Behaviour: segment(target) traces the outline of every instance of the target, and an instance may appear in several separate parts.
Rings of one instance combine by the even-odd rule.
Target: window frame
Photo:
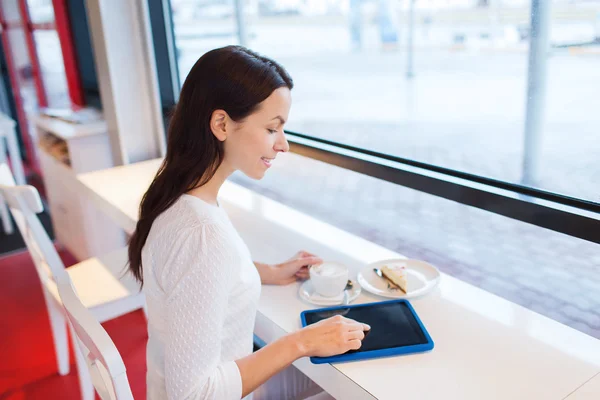
[[[581,239],[600,244],[600,204],[537,189],[446,168],[326,140],[286,130],[287,139],[290,144],[290,151],[296,154],[409,188],[497,214]]]

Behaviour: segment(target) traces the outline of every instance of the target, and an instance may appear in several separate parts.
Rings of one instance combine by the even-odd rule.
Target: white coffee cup
[[[319,265],[312,266],[309,271],[311,281],[316,292],[321,295],[327,297],[334,297],[342,293],[347,284],[349,273],[348,269],[345,265],[335,262],[325,262]]]

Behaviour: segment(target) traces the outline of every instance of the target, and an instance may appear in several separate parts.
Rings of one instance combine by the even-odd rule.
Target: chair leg
[[[70,371],[67,323],[65,316],[61,307],[57,304],[49,293],[44,288],[44,295],[47,307],[57,360],[58,373],[62,376],[67,375]]]
[[[129,399],[133,400],[133,397],[127,376],[126,371],[120,375],[114,378],[113,380],[116,399],[121,400],[121,399],[125,400],[129,400]]]
[[[78,339],[71,325],[69,323],[69,328],[72,340],[73,348],[75,355],[75,361],[77,368],[79,380],[81,397],[82,400],[95,400],[95,390],[85,357],[80,346],[79,347]]]
[[[0,216],[2,220],[3,229],[6,235],[11,235],[13,232],[13,227],[12,222],[10,218],[10,213],[9,213],[7,204],[1,196],[0,198]]]

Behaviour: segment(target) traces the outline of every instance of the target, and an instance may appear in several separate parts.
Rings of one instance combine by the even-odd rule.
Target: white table
[[[431,293],[411,302],[435,341],[435,349],[428,353],[339,364],[313,365],[306,357],[294,363],[298,368],[336,398],[343,399],[563,399],[583,389],[588,381],[600,372],[600,341],[443,273],[440,285]],[[365,263],[400,255],[308,216],[228,181],[222,188],[219,200],[251,250],[255,260],[268,262],[281,261],[301,249],[314,252],[326,259],[339,261],[348,265],[354,274]],[[151,161],[79,175],[82,188],[95,203],[127,231],[132,232],[135,226],[139,201],[158,168],[160,160]],[[300,328],[299,312],[314,307],[301,301],[297,294],[299,283],[283,287],[263,286],[254,333],[267,343]],[[360,303],[383,300],[364,291],[356,302]],[[599,392],[594,385],[590,390]]]
[[[600,397],[600,373],[599,373],[580,387],[569,396],[568,396],[566,400],[598,400]]]
[[[13,174],[17,185],[26,185],[25,175],[17,140],[16,131],[16,122],[4,114],[0,112],[0,164],[6,162],[6,153],[8,148]],[[3,199],[0,198],[0,215],[2,218],[3,224],[3,228],[6,234],[13,234],[13,228],[7,206]]]

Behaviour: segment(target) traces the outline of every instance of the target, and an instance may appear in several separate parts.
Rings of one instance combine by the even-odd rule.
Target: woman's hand
[[[308,266],[321,264],[323,260],[315,255],[305,251],[300,251],[290,258],[290,259],[279,264],[267,266],[266,264],[255,263],[260,275],[263,284],[267,284],[284,285],[292,283],[298,280],[308,279],[309,275]]]
[[[360,348],[366,332],[371,329],[369,325],[337,315],[306,327],[295,333],[298,342],[300,353],[304,356],[326,357],[345,353],[350,350],[356,350]]]

